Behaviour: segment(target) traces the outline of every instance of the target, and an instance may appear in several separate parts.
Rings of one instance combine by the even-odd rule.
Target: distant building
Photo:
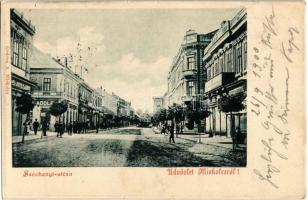
[[[117,98],[111,94],[106,91],[106,90],[101,87],[99,88],[96,89],[96,90],[102,97],[102,108],[104,115],[109,115],[113,116],[117,115]]]
[[[37,86],[33,88],[32,93],[37,103],[33,110],[33,120],[37,118],[40,123],[44,120],[48,121],[50,125],[50,129],[53,130],[55,121],[56,121],[55,117],[49,114],[49,109],[53,102],[58,100],[59,101],[66,100],[68,103],[68,109],[62,116],[61,122],[67,123],[75,121],[78,119],[78,95],[78,87],[82,80],[76,75],[72,71],[72,70],[58,62],[58,60],[52,58],[45,54],[33,46],[33,52],[31,55],[31,67],[30,72],[32,81],[37,82]]]
[[[121,117],[122,116],[128,116],[130,115],[131,103],[127,101],[119,96],[113,93],[112,92],[112,96],[117,100],[117,116]]]
[[[221,27],[214,36],[210,44],[205,48],[204,53],[203,60],[206,73],[206,78],[205,89],[206,99],[205,101],[207,109],[213,113],[207,118],[206,124],[207,124],[206,130],[211,132],[230,136],[230,125],[231,121],[229,113],[225,114],[218,110],[218,103],[223,95],[238,95],[245,94],[247,90],[247,83],[246,79],[247,69],[247,14],[245,9],[241,9],[233,19],[221,22]],[[240,112],[234,113],[235,117],[233,123],[235,127],[239,127],[242,132],[246,132],[247,115],[245,110]]]
[[[153,114],[164,108],[164,101],[163,97],[153,97]]]
[[[22,123],[25,121],[27,116],[22,114],[15,111],[16,107],[16,98],[24,94],[30,94],[32,88],[36,85],[35,81],[30,80],[30,71],[31,63],[30,56],[32,52],[33,41],[33,37],[35,33],[35,27],[31,23],[31,22],[24,18],[23,14],[18,12],[16,9],[11,9],[10,14],[11,44],[11,73],[12,95],[12,131],[13,135],[20,135],[23,131]]]

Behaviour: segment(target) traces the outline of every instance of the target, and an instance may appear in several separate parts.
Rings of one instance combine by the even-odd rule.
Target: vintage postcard
[[[3,199],[45,199],[50,198],[105,199],[305,199],[305,92],[304,25],[305,3],[301,1],[230,1],[226,2],[198,1],[174,1],[50,2],[2,2],[1,9],[2,150]]]

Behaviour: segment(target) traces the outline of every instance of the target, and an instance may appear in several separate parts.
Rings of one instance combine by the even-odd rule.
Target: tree
[[[244,98],[245,100],[246,95],[242,94],[240,95],[225,95],[220,98],[218,104],[218,108],[223,112],[227,113],[238,112],[244,109],[245,107],[243,103]]]
[[[196,107],[200,109],[194,109],[192,103],[193,102],[187,102],[186,105],[186,113],[185,111],[188,121],[186,124],[186,127],[191,130],[194,128],[194,123],[195,123],[199,126],[201,125],[201,121],[210,116],[211,112],[206,109],[202,108],[200,104],[200,102],[196,102]]]
[[[56,117],[59,117],[59,121],[62,120],[60,119],[62,114],[66,112],[68,108],[68,104],[66,100],[62,101],[55,100],[57,101],[54,101],[49,110],[50,114]]]
[[[15,110],[21,114],[25,114],[27,115],[26,119],[29,120],[29,114],[32,109],[33,111],[33,109],[35,105],[36,104],[34,99],[33,98],[30,94],[22,94],[22,95],[16,98],[16,108]],[[25,131],[23,131],[22,134],[22,143],[24,143]]]
[[[172,108],[174,116],[175,121],[177,124],[181,122],[182,120],[183,122],[184,116],[184,111],[183,107],[177,104],[173,104]]]

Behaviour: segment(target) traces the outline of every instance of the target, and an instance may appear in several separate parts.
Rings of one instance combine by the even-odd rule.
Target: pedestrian
[[[169,131],[170,133],[169,140],[169,142],[170,144],[172,139],[173,143],[175,143],[174,136],[174,125],[172,121]]]
[[[78,132],[80,135],[82,127],[81,125],[81,122],[79,121],[78,120],[77,125]]]
[[[60,135],[59,128],[59,123],[57,120],[54,125],[55,131],[57,133],[57,137],[61,136]]]
[[[73,123],[73,133],[77,133],[77,125],[75,120]]]
[[[73,132],[72,128],[73,129],[72,125],[73,126],[71,122],[68,124],[68,128],[67,128],[68,130],[68,134],[71,135],[72,135],[72,130]]]
[[[65,124],[61,123],[61,120],[59,123],[59,128],[58,126],[59,131],[58,129],[59,133],[59,137],[62,138],[63,133],[64,135]]]
[[[162,125],[161,134],[165,134],[166,130],[165,125]]]
[[[46,119],[45,119],[42,124],[42,136],[40,137],[47,136],[47,131],[49,126]]]
[[[39,123],[37,120],[36,118],[32,125],[33,126],[34,134],[37,135],[37,132],[40,124]]]
[[[237,146],[238,148],[240,133],[241,135],[239,127],[237,126],[233,135],[232,139],[233,143],[232,141],[233,145],[233,150],[237,149],[236,148]]]

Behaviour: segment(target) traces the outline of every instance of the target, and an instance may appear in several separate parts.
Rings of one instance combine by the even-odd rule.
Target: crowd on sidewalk
[[[64,133],[69,133],[67,134],[71,136],[73,133],[78,134],[82,134],[95,131],[97,132],[101,129],[111,129],[114,127],[112,126],[98,126],[93,129],[91,129],[91,127],[88,122],[82,122],[76,121],[67,123],[67,124],[59,120],[55,122],[53,131],[57,133],[57,137],[61,138]],[[41,136],[47,136],[48,132],[52,132],[50,125],[46,120],[41,123],[40,124],[36,118],[32,124],[27,118],[23,124],[23,134],[25,135],[29,135],[30,131],[33,131],[34,135],[38,135],[37,134],[40,129],[42,132]]]

